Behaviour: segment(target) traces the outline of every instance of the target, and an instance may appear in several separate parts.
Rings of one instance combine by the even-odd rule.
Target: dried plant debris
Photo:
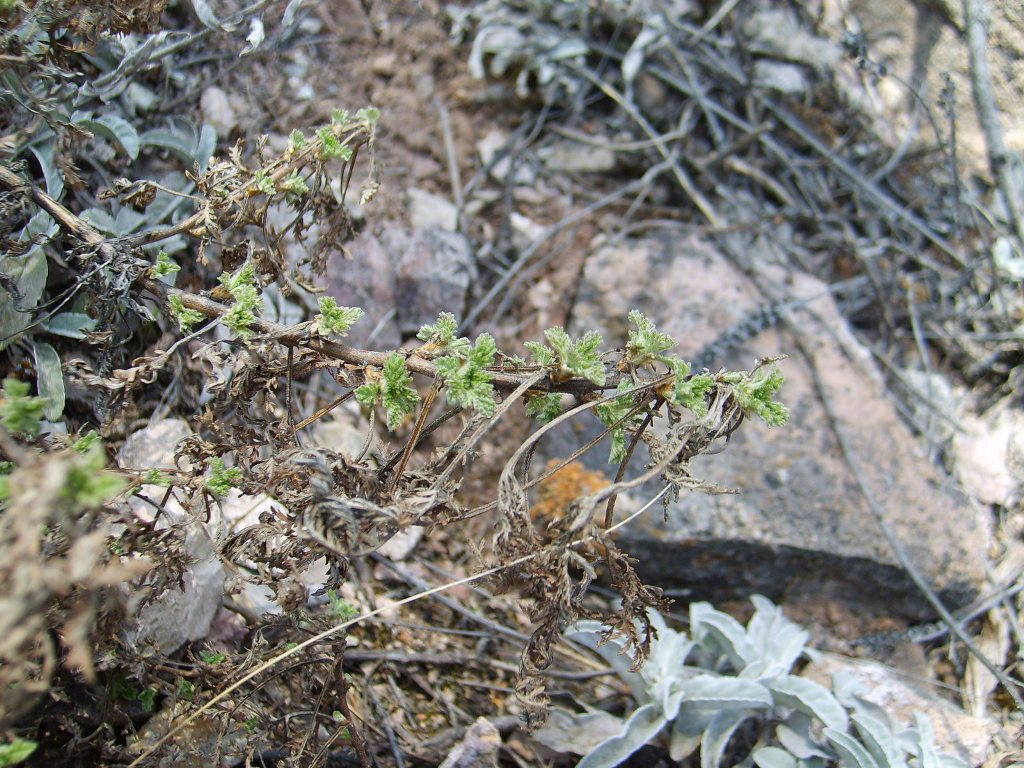
[[[522,344],[467,330],[462,307],[445,307],[402,349],[359,349],[345,341],[368,308],[344,306],[319,286],[327,260],[353,236],[355,208],[373,202],[382,180],[375,150],[383,117],[377,108],[337,109],[283,137],[230,138],[170,114],[205,89],[208,58],[237,60],[240,71],[263,54],[286,52],[312,11],[301,1],[253,4],[56,2],[0,1],[0,61],[9,91],[1,94],[0,273],[0,579],[5,585],[0,640],[1,762],[34,757],[97,764],[438,764],[480,713],[507,733],[512,722],[540,726],[549,712],[553,681],[578,692],[600,663],[563,642],[568,627],[594,626],[623,650],[620,662],[637,675],[672,637],[659,618],[669,603],[656,586],[643,583],[614,531],[655,503],[688,492],[719,492],[692,473],[693,459],[719,451],[750,417],[779,428],[787,421],[782,357],[757,360],[749,370],[709,370],[678,355],[675,341],[637,308],[621,318],[618,339],[551,326]],[[519,93],[563,94],[581,111],[598,95],[616,105],[607,127],[627,143],[627,167],[644,168],[641,187],[669,180],[696,214],[715,224],[749,209],[740,229],[779,217],[799,224],[808,248],[846,247],[859,259],[865,238],[838,234],[841,220],[860,233],[882,225],[893,272],[913,261],[917,276],[908,303],[944,295],[950,324],[968,292],[950,291],[952,281],[978,288],[932,223],[925,228],[910,210],[875,221],[895,195],[841,164],[811,162],[823,153],[792,113],[761,95],[733,65],[734,50],[663,10],[643,18],[621,3],[534,8],[487,2],[458,16],[458,31],[474,39],[469,65],[477,74],[515,72]],[[205,635],[165,649],[130,632],[131,623],[195,580],[199,559],[217,566],[220,592]],[[163,465],[106,470],[109,454],[129,436],[171,414],[189,422]],[[547,468],[532,465],[539,442],[584,418],[599,424],[600,436]],[[355,424],[357,451],[317,442],[309,427],[343,411]],[[401,564],[381,554],[382,545],[413,526],[426,534]],[[640,95],[655,80],[686,98],[655,115]],[[605,478],[570,474],[589,449],[616,465]],[[650,482],[663,490],[643,508],[617,500]],[[841,177],[859,192],[838,202],[832,193]],[[668,151],[668,135],[704,146]],[[760,129],[769,112],[778,131]]]

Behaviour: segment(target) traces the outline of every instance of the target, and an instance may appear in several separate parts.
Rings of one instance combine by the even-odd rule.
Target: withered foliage
[[[73,449],[47,453],[25,452],[7,480],[10,503],[0,515],[0,583],[5,585],[0,601],[0,726],[8,726],[29,709],[50,689],[51,680],[61,668],[94,683],[96,647],[111,647],[122,624],[130,596],[121,586],[134,580],[140,585],[147,576],[149,587],[159,593],[171,585],[176,569],[172,563],[182,560],[174,540],[163,537],[142,541],[146,533],[130,513],[77,500],[76,490],[82,483],[81,473],[96,473],[95,464]],[[117,555],[116,551],[145,551],[154,559]],[[154,570],[160,557],[169,568]]]

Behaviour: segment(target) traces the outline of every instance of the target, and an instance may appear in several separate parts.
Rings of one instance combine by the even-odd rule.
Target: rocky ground
[[[350,207],[353,236],[326,261],[325,294],[367,313],[345,342],[374,351],[409,346],[420,327],[451,309],[470,338],[486,330],[510,353],[554,325],[576,338],[596,329],[613,346],[625,344],[629,310],[641,309],[699,370],[738,370],[780,354],[790,421],[784,428],[748,423],[688,468],[706,487],[657,506],[617,531],[617,544],[638,561],[638,574],[673,599],[672,617],[682,627],[691,603],[709,601],[746,623],[752,594],[765,595],[810,632],[810,645],[825,652],[799,672],[825,685],[851,674],[903,726],[924,712],[932,718],[941,747],[971,766],[1020,763],[1020,716],[1008,691],[940,622],[933,600],[940,599],[1000,673],[1020,678],[1024,425],[1021,397],[1021,258],[990,182],[982,138],[972,119],[966,53],[940,97],[931,53],[962,39],[963,14],[901,5],[902,12],[815,2],[798,11],[779,4],[660,3],[662,26],[621,12],[523,11],[497,1],[450,9],[431,3],[362,3],[333,0],[309,6],[294,37],[269,52],[238,59],[228,35],[179,89],[177,109],[217,130],[218,151],[265,133],[270,151],[284,151],[291,131],[330,122],[333,109],[373,105],[382,112],[373,150],[381,169],[376,199]],[[209,699],[274,655],[338,620],[373,615],[249,691],[235,692],[160,746],[175,765],[226,765],[349,764],[462,766],[572,764],[584,750],[523,729],[516,690],[520,651],[534,627],[521,584],[470,583],[406,604],[409,595],[482,571],[495,521],[486,512],[458,525],[409,528],[338,578],[327,557],[276,582],[252,578],[231,554],[239,533],[283,518],[275,500],[248,487],[232,491],[196,523],[195,509],[165,497],[160,513],[185,535],[181,584],[146,605],[118,636],[139,669],[123,685],[156,692],[161,705],[123,715],[105,747],[81,746],[83,760],[156,760],[148,749],[193,707],[181,680]],[[199,390],[141,408],[109,434],[121,468],[174,468],[180,442],[209,437]],[[100,722],[116,669],[75,706],[76,683],[66,682],[12,728],[39,740],[45,761]],[[549,693],[564,713],[594,708],[626,716],[632,706],[625,686],[578,648],[566,647],[551,670]],[[531,511],[538,529],[563,515],[572,500],[621,479],[601,443],[536,490]],[[492,500],[503,463],[533,427],[523,415],[492,432],[461,492],[466,509]],[[309,427],[302,447],[361,455],[367,426],[351,401]],[[533,467],[557,467],[604,427],[572,421],[539,444]],[[338,387],[327,377],[296,384],[295,408],[303,420],[332,400]],[[1013,8],[996,5],[994,58],[1014,72]],[[648,482],[618,496],[616,522],[636,512],[660,490]],[[307,317],[316,300],[278,294],[277,321],[287,325]],[[680,765],[656,739],[630,765]],[[176,286],[199,293],[213,283],[200,267],[183,269]],[[293,265],[308,257],[308,245],[282,239],[282,255]],[[197,356],[181,362],[183,380],[218,361]],[[266,212],[271,228],[287,229],[284,207]],[[917,41],[913,57],[891,43],[890,34]],[[134,515],[151,522],[154,504],[133,500]],[[951,114],[962,132],[959,158],[952,152]],[[1019,94],[1003,84],[998,97],[1007,111]],[[146,484],[142,497],[157,500],[164,490]],[[600,579],[589,600],[608,601]]]

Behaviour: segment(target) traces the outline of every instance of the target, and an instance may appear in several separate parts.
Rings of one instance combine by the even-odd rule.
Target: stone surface
[[[498,768],[498,751],[501,745],[500,732],[487,718],[479,717],[467,731],[463,739],[447,756],[440,768]]]
[[[180,525],[185,527],[185,550],[192,562],[183,575],[183,589],[169,589],[141,609],[133,622],[126,627],[128,638],[141,645],[152,645],[160,654],[169,655],[186,643],[206,637],[224,594],[225,572],[215,551],[208,532],[172,498],[165,506],[159,525]],[[118,457],[119,466],[137,468],[174,468],[174,448],[180,440],[192,434],[189,424],[179,419],[166,419],[154,423],[128,437]],[[133,512],[147,519],[152,519],[152,507],[137,499],[131,499]],[[165,491],[164,487],[144,485],[141,493],[152,499],[161,499]]]
[[[809,82],[802,66],[798,64],[764,59],[754,63],[754,81],[757,86],[773,90],[789,95],[800,96],[808,91]]]
[[[669,507],[667,520],[655,509],[619,532],[623,546],[640,560],[641,571],[661,585],[715,601],[757,593],[792,601],[826,594],[850,603],[866,614],[901,614],[914,620],[932,616],[928,606],[897,565],[845,462],[817,392],[815,376],[834,404],[837,419],[887,519],[924,575],[955,606],[974,596],[983,581],[988,532],[980,515],[945,490],[943,480],[925,459],[886,396],[880,375],[841,317],[824,284],[808,275],[785,275],[778,269],[764,272],[778,289],[807,303],[789,314],[809,355],[809,364],[798,353],[797,339],[778,328],[767,329],[713,361],[709,367],[750,368],[757,358],[786,352],[794,355],[780,364],[787,379],[780,397],[791,409],[790,425],[772,430],[753,420],[744,424],[721,453],[696,459],[693,475],[742,492],[736,495],[686,494]],[[724,331],[767,303],[750,279],[698,235],[670,234],[601,248],[588,259],[579,287],[570,332],[577,336],[589,329],[601,330],[609,347],[626,338],[628,310],[639,308],[664,331],[680,341],[679,354],[691,359]],[[592,430],[579,435],[563,429],[545,448],[547,455],[564,456]],[[590,466],[611,473],[604,445],[585,457]]]
[[[963,16],[961,0],[937,0],[927,3],[904,0],[824,0],[819,16],[821,33],[836,42],[849,30],[862,32],[871,58],[884,64],[890,72],[913,87],[928,104],[935,105],[944,86],[944,76],[949,74],[955,87],[955,107],[958,157],[966,172],[988,173],[985,145],[975,114],[966,46],[963,35]],[[1003,116],[1002,126],[1008,150],[1024,154],[1024,5],[1018,0],[988,0],[990,45],[987,50],[996,105]],[[891,139],[899,140],[913,123],[915,97],[895,76],[873,82],[850,61],[837,68],[836,77],[841,89],[863,109],[878,116],[875,127],[880,130],[893,125]],[[918,141],[923,146],[933,147],[935,138],[930,130],[919,130]]]
[[[363,348],[391,349],[399,346],[400,336],[395,316],[394,263],[386,233],[378,235],[365,231],[346,246],[347,255],[329,259],[326,275],[329,295],[335,298],[339,305],[361,307],[367,315],[352,327],[345,339],[346,343]]]
[[[993,743],[1001,728],[992,719],[972,716],[925,688],[916,687],[895,671],[877,662],[848,658],[828,653],[818,652],[812,664],[802,674],[826,687],[854,691],[858,697],[884,709],[893,720],[903,726],[912,726],[916,714],[926,714],[934,727],[936,744],[941,750],[975,766],[983,764],[993,750]]]
[[[960,418],[962,429],[953,436],[953,453],[958,477],[965,492],[982,503],[1010,506],[1022,498],[1024,487],[1024,413],[1004,403],[983,415],[963,414]]]
[[[395,280],[395,307],[399,331],[406,337],[414,336],[422,325],[434,322],[441,311],[448,311],[461,319],[469,289],[475,280],[477,272],[471,245],[464,235],[433,226],[414,232],[398,262]]]
[[[219,137],[226,138],[238,125],[238,118],[235,110],[226,92],[217,86],[209,86],[203,92],[200,99],[200,107],[202,115],[204,121],[209,124],[216,130]]]
[[[583,173],[598,173],[611,171],[615,168],[616,160],[615,153],[610,149],[568,140],[560,140],[538,151],[538,155],[549,171],[556,172]]]
[[[450,232],[456,231],[458,222],[458,212],[454,204],[449,200],[441,196],[419,188],[410,188],[408,192],[409,200],[409,216],[410,224],[413,230],[421,230],[434,227]]]

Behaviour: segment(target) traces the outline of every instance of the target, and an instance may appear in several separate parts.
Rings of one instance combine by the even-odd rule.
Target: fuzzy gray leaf
[[[805,678],[788,675],[784,675],[772,681],[770,685],[775,703],[795,709],[818,718],[828,727],[840,732],[846,732],[848,725],[848,716],[846,711],[829,691],[819,684]]]
[[[688,704],[704,706],[713,706],[720,709],[755,708],[770,707],[773,703],[772,695],[768,688],[755,681],[731,677],[712,675],[698,675],[682,683],[685,700]]]
[[[44,399],[46,404],[44,414],[48,420],[55,421],[62,416],[65,404],[65,388],[60,356],[51,345],[44,343],[34,343],[33,348],[37,378],[37,386],[40,397]]]
[[[891,730],[883,723],[867,715],[861,714],[855,714],[850,717],[853,724],[864,745],[879,765],[889,768],[906,768],[906,763],[903,758],[902,750],[898,746]]]
[[[726,710],[715,715],[704,732],[701,749],[701,768],[718,768],[726,747],[734,732],[751,714],[742,711]]]
[[[715,643],[728,657],[734,668],[739,671],[755,658],[753,647],[747,636],[745,629],[732,617],[715,609],[709,603],[695,603],[690,606],[690,631],[695,640],[701,642],[706,638]]]
[[[849,735],[827,727],[824,732],[825,737],[839,755],[841,764],[850,768],[881,768],[866,748],[859,743],[856,739]]]
[[[752,758],[755,764],[759,768],[797,768],[797,760],[786,750],[775,747],[764,747],[757,750],[752,754]]]
[[[619,764],[642,747],[666,725],[666,721],[659,707],[653,704],[638,707],[624,723],[622,731],[605,740],[579,762],[576,768],[611,768]]]
[[[47,331],[52,334],[78,340],[85,338],[86,333],[95,329],[97,322],[87,314],[76,312],[65,312],[50,318],[44,326]]]
[[[83,128],[117,143],[128,157],[133,161],[137,159],[140,148],[139,135],[133,126],[121,117],[111,114],[105,114],[97,117],[80,120],[78,124]]]

